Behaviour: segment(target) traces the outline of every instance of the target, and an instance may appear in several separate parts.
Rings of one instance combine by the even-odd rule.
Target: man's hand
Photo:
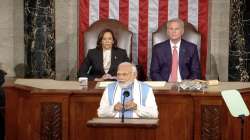
[[[122,111],[122,107],[123,107],[121,103],[119,101],[116,105],[115,103],[114,110],[119,112]]]
[[[125,103],[125,109],[128,110],[136,110],[137,108],[137,104],[132,100],[131,100]]]

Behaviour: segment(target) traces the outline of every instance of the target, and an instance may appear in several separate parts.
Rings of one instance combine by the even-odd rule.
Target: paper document
[[[144,81],[146,82],[143,82],[147,84],[153,88],[164,87],[166,85],[166,81]]]
[[[99,82],[96,84],[96,88],[104,88],[108,86],[110,84],[114,82],[115,81],[101,81],[103,82]]]

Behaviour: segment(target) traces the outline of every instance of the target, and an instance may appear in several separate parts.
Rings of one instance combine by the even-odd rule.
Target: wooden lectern
[[[158,125],[158,119],[125,119],[124,123],[121,122],[121,119],[103,118],[93,118],[87,122],[87,126],[91,129],[89,131],[89,135],[91,139],[100,140],[133,140],[156,140],[156,129]]]

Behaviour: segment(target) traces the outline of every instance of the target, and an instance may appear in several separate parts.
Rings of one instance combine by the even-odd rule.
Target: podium
[[[156,140],[156,128],[157,128],[159,124],[158,125],[159,120],[157,119],[125,119],[124,123],[121,122],[121,119],[103,118],[94,118],[90,120],[89,120],[86,125],[90,128],[89,133],[90,139],[101,140],[152,140]]]

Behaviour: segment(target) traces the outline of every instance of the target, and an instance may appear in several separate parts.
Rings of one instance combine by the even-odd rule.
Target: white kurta
[[[139,83],[136,79],[134,82],[132,94],[133,94],[134,101],[137,105],[137,110],[134,110],[133,113],[133,118],[158,118],[158,111],[154,95],[151,87],[147,96],[145,103],[145,106],[141,105],[140,102],[140,94]],[[112,117],[119,118],[119,113],[120,112],[114,111],[114,105],[120,102],[122,93],[121,92],[122,88],[118,85],[116,91],[116,92],[114,95],[114,104],[112,105],[110,105],[109,101],[108,92],[108,88],[106,88],[101,99],[100,104],[100,105],[97,111],[98,117]]]

